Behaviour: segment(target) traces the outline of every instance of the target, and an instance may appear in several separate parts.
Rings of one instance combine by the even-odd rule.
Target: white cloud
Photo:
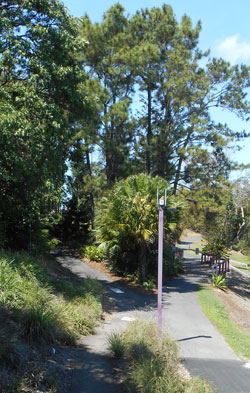
[[[247,42],[240,41],[240,37],[239,34],[235,34],[235,35],[228,37],[222,41],[215,47],[217,54],[226,60],[234,64],[238,62],[246,62],[250,61],[250,42],[245,41]]]

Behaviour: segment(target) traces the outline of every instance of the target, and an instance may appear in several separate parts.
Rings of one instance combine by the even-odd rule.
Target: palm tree
[[[145,281],[146,276],[149,270],[153,271],[156,267],[157,237],[158,227],[158,208],[156,203],[157,187],[164,196],[165,189],[169,189],[169,184],[163,179],[159,177],[152,177],[145,174],[141,174],[131,176],[115,184],[113,188],[102,198],[97,208],[96,221],[97,237],[101,242],[105,242],[107,247],[109,258],[113,264],[119,269],[123,271],[138,272],[141,282]],[[174,232],[178,225],[177,220],[178,214],[174,213],[170,223],[169,219],[165,220],[165,234],[169,236]],[[172,206],[178,204],[176,198],[171,195],[168,199],[168,206]]]

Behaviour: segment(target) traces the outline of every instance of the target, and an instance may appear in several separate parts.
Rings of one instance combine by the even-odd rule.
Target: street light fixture
[[[163,236],[164,210],[167,206],[167,190],[165,189],[165,195],[159,198],[159,191],[157,188],[157,205],[159,209],[159,213],[158,236],[158,294],[157,298],[158,320],[158,338],[160,339],[162,336],[162,286],[163,266]],[[172,208],[167,208],[167,211],[173,211],[176,209]]]

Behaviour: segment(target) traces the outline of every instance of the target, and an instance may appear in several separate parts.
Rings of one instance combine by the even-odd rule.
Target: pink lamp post
[[[157,299],[158,317],[158,337],[161,338],[162,336],[162,285],[163,265],[163,234],[164,212],[164,208],[166,205],[166,189],[165,192],[165,196],[159,199],[159,193],[157,188],[157,204],[159,208],[159,215],[158,236],[158,295]]]
[[[163,241],[164,235],[163,237],[164,219],[164,209],[167,205],[167,190],[165,190],[165,195],[163,196],[159,199],[159,192],[157,188],[157,205],[159,208],[159,214],[158,237],[158,296],[157,300],[158,316],[158,338],[160,339],[162,336],[162,293],[163,259]],[[170,211],[174,211],[176,209],[174,208],[169,208],[166,210]]]

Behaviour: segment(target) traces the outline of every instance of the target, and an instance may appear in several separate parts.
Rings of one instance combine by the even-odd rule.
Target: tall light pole
[[[158,295],[157,299],[158,317],[158,337],[161,338],[162,336],[162,286],[163,266],[163,234],[164,212],[164,208],[166,205],[166,189],[165,192],[165,196],[162,196],[159,200],[159,192],[157,188],[157,203],[159,210],[159,214],[158,235]]]
[[[160,198],[159,197],[159,192],[157,188],[157,205],[159,209],[159,214],[158,237],[158,296],[157,300],[158,316],[158,338],[160,339],[162,336],[162,295],[163,261],[163,243],[164,235],[163,237],[164,225],[164,210],[167,206],[167,191],[165,188],[165,195]],[[173,211],[176,209],[174,208],[168,208],[165,210],[169,211]]]

